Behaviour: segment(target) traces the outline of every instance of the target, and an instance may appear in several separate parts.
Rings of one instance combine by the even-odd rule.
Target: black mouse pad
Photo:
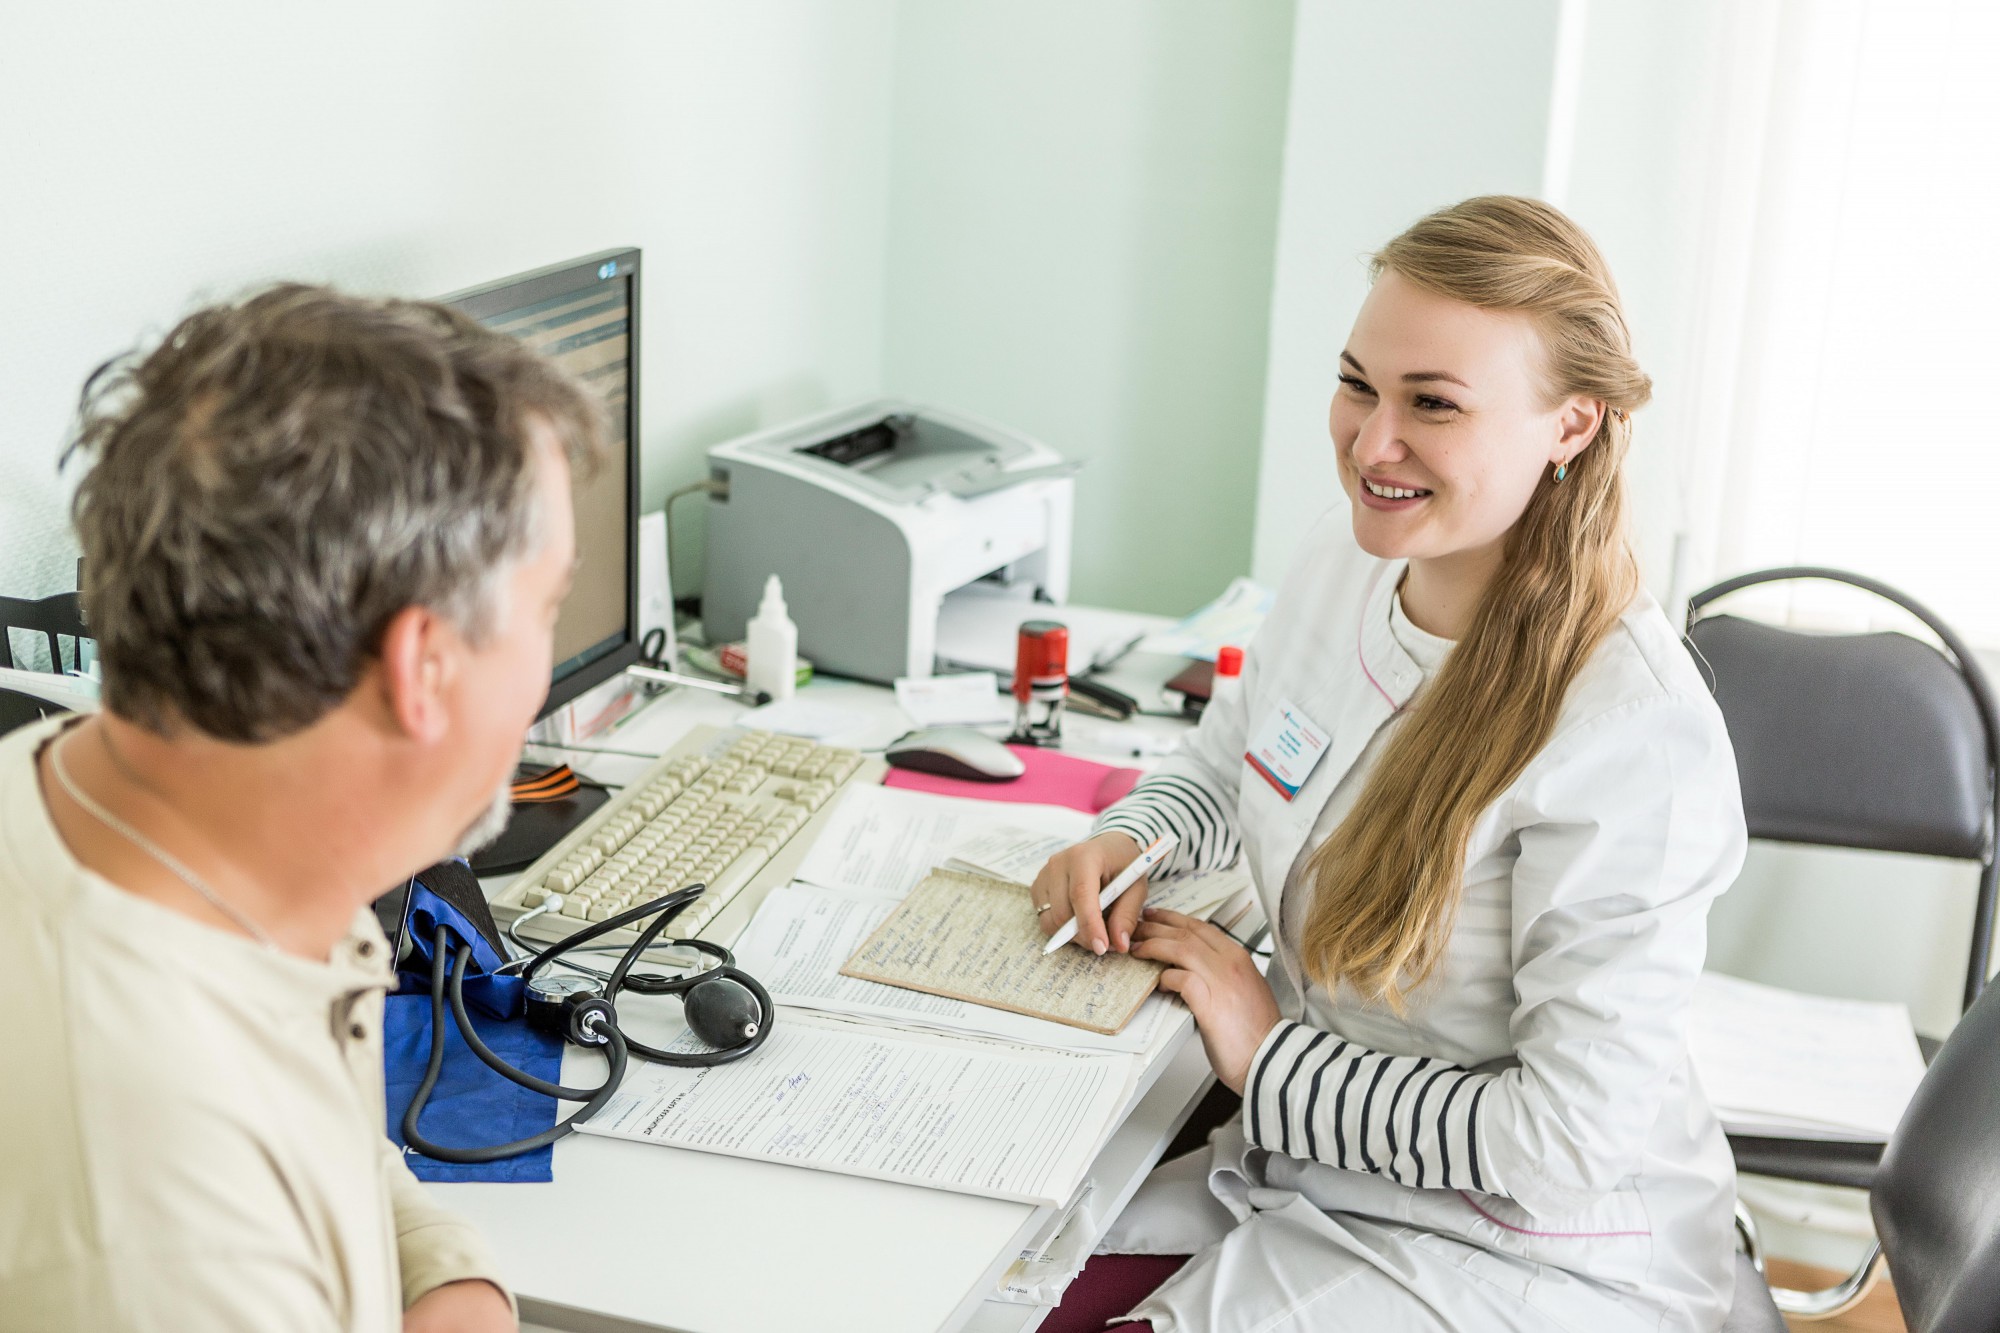
[[[509,823],[499,838],[470,857],[473,870],[478,875],[513,873],[528,867],[608,801],[611,794],[599,788],[583,787],[571,795],[555,800],[512,804]]]

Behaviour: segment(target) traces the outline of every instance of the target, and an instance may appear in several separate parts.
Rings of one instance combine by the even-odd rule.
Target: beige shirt
[[[0,738],[0,1230],[0,1330],[244,1330],[399,1330],[405,1304],[448,1280],[498,1277],[475,1231],[431,1202],[385,1136],[381,1022],[390,969],[383,935],[365,910],[325,964],[310,962],[210,928],[116,888],[77,862],[52,826],[35,773],[35,754],[61,724],[52,720]]]

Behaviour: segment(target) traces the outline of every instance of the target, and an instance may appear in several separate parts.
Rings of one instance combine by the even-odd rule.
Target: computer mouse
[[[885,748],[884,757],[891,766],[969,780],[996,782],[1016,779],[1026,771],[1023,762],[1000,742],[969,728],[946,727],[916,731]]]

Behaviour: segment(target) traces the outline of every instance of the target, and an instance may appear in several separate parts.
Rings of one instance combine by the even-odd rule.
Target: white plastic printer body
[[[798,631],[798,652],[825,672],[879,682],[932,674],[939,608],[947,594],[982,579],[1029,603],[1067,600],[1075,466],[1047,446],[992,422],[897,400],[874,400],[724,443],[709,450],[710,476],[721,488],[708,498],[702,611],[705,635],[712,645],[740,640],[769,574],[779,575]]]

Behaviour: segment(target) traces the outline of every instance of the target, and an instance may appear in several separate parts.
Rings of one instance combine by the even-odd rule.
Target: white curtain
[[[1985,0],[1797,0],[1740,5],[1727,19],[1701,228],[1691,435],[1682,455],[1683,530],[1673,589],[1679,597],[1735,572],[1787,564],[1827,564],[1880,578],[1929,605],[1978,647],[2000,647],[2000,276],[1993,254],[2000,232],[2000,6]],[[1802,623],[1848,628],[1873,619],[1862,600],[1804,584],[1768,609]]]

